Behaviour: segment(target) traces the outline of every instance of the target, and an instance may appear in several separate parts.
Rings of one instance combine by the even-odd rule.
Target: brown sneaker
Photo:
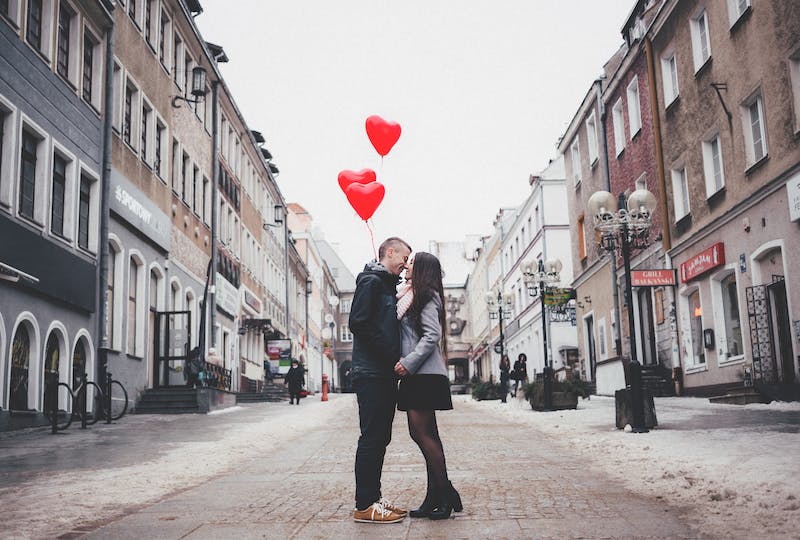
[[[396,523],[402,521],[405,517],[404,513],[402,515],[390,510],[379,501],[374,503],[365,510],[361,510],[355,509],[353,515],[353,521],[367,523]]]
[[[404,516],[408,514],[408,510],[400,508],[390,502],[390,501],[383,497],[381,497],[378,502],[382,504],[385,508],[397,514]]]

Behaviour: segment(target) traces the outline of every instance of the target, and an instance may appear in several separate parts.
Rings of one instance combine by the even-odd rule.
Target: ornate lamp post
[[[494,292],[487,292],[486,296],[486,300],[489,311],[490,319],[499,319],[499,328],[500,332],[499,339],[499,348],[495,345],[495,351],[501,356],[501,361],[505,353],[504,345],[503,320],[512,318],[511,307],[513,303],[514,297],[512,293],[503,293],[499,288]]]
[[[547,329],[546,293],[550,287],[557,285],[560,281],[560,272],[562,268],[562,262],[556,258],[545,262],[539,259],[535,271],[533,261],[522,265],[523,278],[530,295],[539,297],[541,304],[542,332],[543,339],[544,369],[543,379],[544,385],[544,405],[546,410],[552,409],[553,383],[553,376],[552,357],[548,354]]]
[[[652,214],[657,204],[655,196],[646,189],[637,189],[626,198],[623,192],[616,201],[612,194],[606,191],[595,192],[587,201],[587,208],[594,218],[595,229],[600,235],[598,246],[601,250],[612,255],[619,251],[623,259],[626,278],[625,296],[628,309],[628,319],[630,343],[630,363],[626,375],[626,383],[630,388],[632,412],[632,432],[643,433],[650,431],[645,427],[644,412],[644,398],[641,379],[641,365],[638,360],[636,343],[631,281],[630,254],[631,249],[644,249],[648,244],[649,231],[652,223]]]

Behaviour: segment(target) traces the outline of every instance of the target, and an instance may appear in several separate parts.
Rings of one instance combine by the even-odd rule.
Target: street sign
[[[495,353],[500,354],[502,353],[502,348],[500,343],[496,343],[493,348]]]
[[[545,305],[550,306],[560,306],[566,304],[568,301],[576,298],[575,290],[571,288],[547,288],[545,294]]]

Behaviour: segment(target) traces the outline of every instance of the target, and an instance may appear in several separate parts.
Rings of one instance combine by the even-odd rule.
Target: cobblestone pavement
[[[89,538],[192,538],[299,538],[698,538],[681,518],[681,509],[633,495],[607,478],[583,466],[567,447],[526,426],[508,426],[468,401],[456,400],[456,410],[439,414],[439,424],[445,446],[451,479],[462,495],[465,510],[453,519],[439,522],[409,518],[398,524],[377,525],[353,523],[353,459],[357,435],[355,399],[342,395],[347,402],[333,421],[278,446],[262,459],[249,460],[237,470],[220,475],[196,487],[173,494],[152,505],[128,511],[127,515],[88,532]],[[383,494],[397,504],[409,507],[422,501],[425,487],[425,468],[420,454],[408,435],[405,415],[398,412],[383,474]],[[251,407],[281,406],[260,404]]]

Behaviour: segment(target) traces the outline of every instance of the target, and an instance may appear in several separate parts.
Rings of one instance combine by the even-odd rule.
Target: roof
[[[335,247],[325,240],[315,240],[316,245],[321,256],[328,266],[336,283],[337,289],[341,292],[353,292],[356,286],[355,277],[336,252]]]

